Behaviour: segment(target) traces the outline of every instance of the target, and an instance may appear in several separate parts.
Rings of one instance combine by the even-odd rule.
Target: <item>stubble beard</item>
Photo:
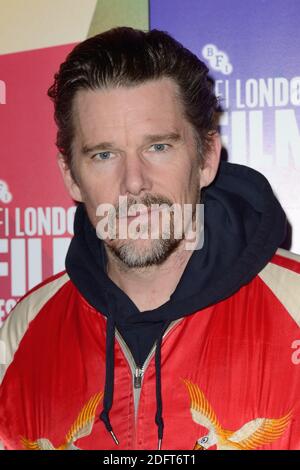
[[[177,250],[180,244],[184,243],[184,239],[180,238],[175,238],[174,219],[171,212],[169,234],[168,238],[163,238],[163,227],[160,231],[158,240],[149,238],[145,240],[140,239],[134,240],[128,238],[124,240],[118,239],[108,241],[104,240],[105,246],[114,258],[126,269],[138,269],[161,265],[165,261],[169,258],[169,256]],[[158,196],[146,195],[142,200],[138,201],[134,199],[128,200],[128,208],[133,204],[141,203],[149,207],[153,204],[167,204],[170,208],[173,202],[163,196]],[[199,188],[196,189],[193,204],[193,218],[196,204],[199,200],[200,196]],[[150,229],[150,223],[148,228]]]

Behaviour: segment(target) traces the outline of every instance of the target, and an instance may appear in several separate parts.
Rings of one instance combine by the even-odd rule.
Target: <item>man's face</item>
[[[163,79],[150,81],[138,86],[113,88],[102,90],[80,90],[75,97],[73,109],[75,132],[73,144],[73,172],[76,182],[72,178],[70,170],[60,161],[65,181],[72,198],[85,204],[89,218],[95,227],[99,220],[96,215],[97,206],[108,202],[118,209],[119,196],[128,196],[128,208],[133,204],[141,203],[149,207],[154,203],[171,205],[176,202],[182,206],[199,202],[199,194],[200,186],[208,184],[212,178],[211,170],[200,170],[193,129],[185,117],[178,97],[176,85],[171,79]],[[163,239],[160,235],[159,239],[124,239],[105,240],[106,246],[129,267],[141,267],[160,263],[172,253],[181,241],[171,236],[169,240]]]

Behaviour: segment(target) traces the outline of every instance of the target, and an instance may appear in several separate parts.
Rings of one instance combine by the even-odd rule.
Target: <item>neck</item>
[[[157,308],[169,300],[177,285],[193,252],[194,251],[184,249],[184,244],[181,243],[175,251],[160,265],[154,265],[149,267],[133,269],[125,267],[124,264],[113,255],[110,250],[105,247],[108,259],[107,268],[107,274],[114,283],[127,294],[141,312]]]

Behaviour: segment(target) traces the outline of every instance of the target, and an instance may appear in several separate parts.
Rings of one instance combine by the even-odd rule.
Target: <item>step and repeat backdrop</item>
[[[146,30],[150,27],[167,31],[207,63],[224,111],[220,122],[223,144],[229,161],[248,165],[264,173],[271,183],[288,216],[291,229],[291,250],[300,253],[300,74],[298,52],[300,36],[298,21],[300,14],[299,0],[253,0],[251,6],[238,0],[149,0],[52,0],[30,0],[26,3],[12,0],[2,7],[0,22],[0,280],[0,327],[18,299],[43,279],[64,269],[64,258],[73,233],[74,207],[65,190],[56,164],[55,129],[52,105],[46,94],[56,70],[74,45],[87,37],[116,25],[128,25]]]
[[[300,4],[299,0],[254,0],[250,3],[237,0],[216,0],[212,2],[204,0],[150,0],[150,27],[166,30],[203,60],[208,66],[224,111],[220,124],[224,147],[227,151],[228,161],[247,165],[256,169],[265,175],[269,180],[288,217],[291,228],[291,243],[288,248],[300,254],[300,67],[299,54],[300,32],[299,26]]]
[[[75,45],[86,38],[117,25],[125,24],[146,30],[149,26],[147,0],[31,0],[26,2],[11,0],[1,5],[0,18],[0,239],[0,327],[19,298],[44,279],[64,269],[65,256],[73,233],[73,223],[75,208],[65,189],[56,163],[57,151],[55,146],[56,130],[53,118],[53,106],[47,95],[47,91],[60,64]]]

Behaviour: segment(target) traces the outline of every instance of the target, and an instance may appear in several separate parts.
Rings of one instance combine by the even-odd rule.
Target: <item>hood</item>
[[[221,162],[218,173],[213,183],[202,191],[201,198],[204,205],[204,243],[202,249],[194,251],[188,262],[186,268],[169,300],[158,308],[141,313],[131,299],[106,274],[106,254],[103,242],[97,237],[95,229],[90,223],[83,204],[79,204],[75,214],[74,233],[66,259],[66,269],[72,281],[87,301],[107,318],[106,345],[106,374],[103,407],[100,417],[117,445],[118,442],[109,419],[109,412],[113,403],[114,373],[114,345],[116,328],[120,332],[129,347],[136,365],[141,369],[151,348],[156,344],[155,354],[156,376],[156,395],[157,409],[155,420],[158,430],[158,448],[161,448],[164,427],[162,413],[161,380],[161,347],[163,335],[172,321],[197,312],[232,295],[249,282],[264,268],[284,239],[286,228],[286,217],[269,184],[265,177],[256,171],[244,166],[225,162]]]

